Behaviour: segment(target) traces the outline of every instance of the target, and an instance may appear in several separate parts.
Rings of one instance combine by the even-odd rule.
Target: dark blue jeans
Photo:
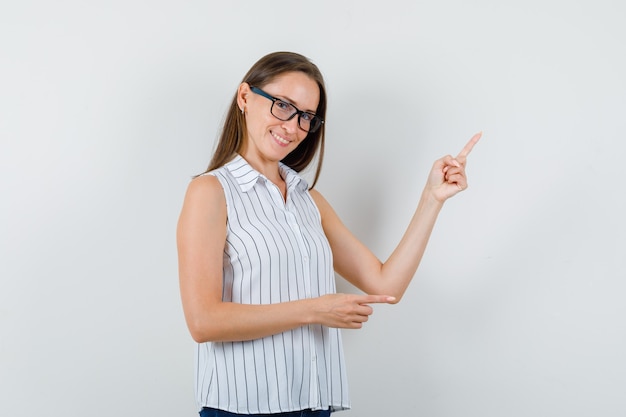
[[[318,410],[314,411],[309,409],[310,410],[305,410],[272,414],[252,414],[249,416],[260,417],[329,417],[331,413],[330,410]],[[204,407],[199,413],[200,417],[232,417],[241,416],[241,414],[238,414],[216,409]]]

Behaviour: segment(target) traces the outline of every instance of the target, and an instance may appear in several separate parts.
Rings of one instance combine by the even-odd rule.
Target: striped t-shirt
[[[223,257],[223,301],[247,304],[269,304],[315,297],[336,292],[331,249],[322,228],[320,214],[308,191],[308,185],[296,172],[281,163],[280,170],[287,186],[287,198],[285,202],[278,187],[250,166],[245,159],[237,155],[230,163],[209,173],[217,178],[223,187],[227,206],[227,234]],[[330,409],[335,411],[350,408],[340,330],[319,325],[308,325],[278,334],[250,341],[232,342],[209,342],[197,344],[196,394],[199,407],[211,407],[242,414],[276,413],[306,409]]]

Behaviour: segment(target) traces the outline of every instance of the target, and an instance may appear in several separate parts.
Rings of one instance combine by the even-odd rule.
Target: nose
[[[291,133],[297,132],[299,128],[298,116],[297,114],[289,120],[285,121],[282,122],[282,126],[285,130],[286,132]]]

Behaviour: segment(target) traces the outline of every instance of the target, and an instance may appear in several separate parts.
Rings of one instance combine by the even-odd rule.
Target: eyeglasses
[[[270,111],[273,116],[282,121],[290,121],[294,116],[298,115],[298,124],[301,129],[307,132],[312,133],[319,129],[324,122],[322,119],[315,114],[297,109],[294,105],[272,96],[257,87],[252,86],[251,91],[266,98],[273,102]]]

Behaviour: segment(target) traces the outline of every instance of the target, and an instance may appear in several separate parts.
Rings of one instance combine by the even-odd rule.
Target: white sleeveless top
[[[336,292],[331,249],[322,228],[320,214],[308,191],[308,184],[296,172],[281,163],[280,169],[288,187],[286,203],[278,187],[250,166],[245,159],[238,155],[230,163],[207,174],[215,176],[223,186],[227,207],[227,233],[223,259],[223,301],[247,304],[269,304],[315,297]],[[319,325],[308,325],[278,334],[251,341],[235,342],[210,342],[197,344],[196,369],[196,397],[200,407],[211,407],[241,414],[275,413],[308,409],[329,409],[336,411],[350,408],[345,366],[340,330]]]

